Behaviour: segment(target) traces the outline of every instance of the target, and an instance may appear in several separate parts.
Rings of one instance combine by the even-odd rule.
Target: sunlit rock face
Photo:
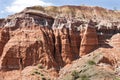
[[[118,46],[120,45],[115,43],[113,44],[108,44],[114,42],[119,42],[119,40],[115,40],[120,36],[118,34],[117,37],[113,37],[118,33],[120,33],[120,29],[119,12],[116,12],[97,7],[67,6],[63,6],[61,7],[57,7],[55,8],[56,12],[51,10],[51,9],[55,7],[49,7],[37,9],[33,7],[26,8],[25,10],[19,13],[9,16],[8,17],[4,19],[0,19],[0,69],[11,69],[22,69],[26,67],[27,66],[41,64],[47,68],[47,69],[54,68],[58,69],[58,70],[62,67],[68,64],[71,64],[73,60],[79,59],[81,57],[90,53],[97,49],[102,48],[114,48],[114,46]],[[111,16],[115,16],[112,20]],[[109,58],[111,58],[108,56],[104,56]],[[102,13],[106,12],[106,14]]]

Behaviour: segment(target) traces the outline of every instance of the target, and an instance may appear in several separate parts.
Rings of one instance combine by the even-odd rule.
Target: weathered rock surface
[[[86,27],[85,31],[82,33],[82,39],[80,47],[80,56],[87,55],[85,54],[89,53],[98,47],[98,38],[97,33],[95,29],[95,28],[90,27]]]
[[[46,8],[40,7],[35,6],[33,7],[29,7],[27,8],[23,11],[10,16],[4,19],[0,19],[0,70],[16,70],[20,69],[21,70],[28,66],[40,64],[48,69],[52,69],[53,68],[57,71],[58,71],[63,67],[67,65],[72,64],[73,61],[80,58],[80,57],[84,58],[85,54],[89,56],[90,51],[95,53],[98,52],[102,54],[103,58],[99,61],[102,63],[108,64],[114,68],[119,66],[120,57],[119,52],[120,54],[119,47],[120,47],[119,40],[120,42],[119,37],[120,35],[116,33],[120,33],[120,19],[119,21],[120,16],[120,12],[118,11],[107,10],[99,7],[72,6],[52,7],[44,7]]]
[[[0,57],[1,57],[5,44],[7,43],[10,37],[9,31],[6,29],[0,29]]]
[[[54,56],[54,48],[52,34],[51,30],[47,30],[46,28],[46,30],[39,28],[39,30],[22,30],[16,31],[16,35],[15,33],[14,35],[8,42],[5,46],[3,52],[2,56],[1,57],[1,64],[2,68],[12,69],[16,69],[23,68],[30,65],[34,65],[40,63],[47,67],[48,68],[52,67],[56,67],[57,66],[53,56]]]

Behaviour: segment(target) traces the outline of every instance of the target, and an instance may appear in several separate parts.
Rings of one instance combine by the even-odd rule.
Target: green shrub
[[[75,71],[73,71],[71,75],[75,78],[74,79],[80,78],[79,77],[79,72]]]
[[[89,80],[88,76],[84,75],[83,74],[80,78],[82,79],[80,80]]]
[[[42,74],[38,71],[36,70],[35,69],[31,75],[35,75],[36,74],[38,75]]]
[[[43,68],[42,64],[38,64],[38,68],[40,69],[44,69]]]
[[[44,77],[42,77],[41,80],[48,80]]]
[[[44,74],[41,74],[41,76],[44,76]]]
[[[31,75],[36,75],[33,73],[31,73]]]
[[[88,63],[90,65],[95,65],[96,64],[93,60],[89,60]]]
[[[36,71],[34,71],[34,73],[40,75],[40,72]]]

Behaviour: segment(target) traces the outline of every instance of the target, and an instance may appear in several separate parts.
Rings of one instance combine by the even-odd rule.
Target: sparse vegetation
[[[41,76],[44,76],[44,74],[41,74]]]
[[[48,80],[44,77],[42,77],[41,80]]]
[[[75,8],[71,8],[66,6],[67,7],[62,8],[61,11],[63,13],[65,13],[74,17],[75,15]]]
[[[37,69],[36,69],[32,71],[31,74],[32,75],[41,75],[40,71]]]
[[[34,71],[30,74],[33,76],[38,76],[40,80],[50,80],[50,78],[45,77],[43,73],[38,69],[34,69],[36,70],[32,70]]]
[[[40,71],[39,73],[36,69],[33,73],[39,75],[40,75]]]
[[[120,80],[120,78],[117,78],[117,77],[113,80]]]
[[[28,7],[31,9],[43,11],[45,11],[43,7],[41,6],[34,6],[32,7]]]
[[[88,64],[91,65],[95,65],[96,63],[92,60],[88,60]]]
[[[79,72],[75,71],[74,70],[71,74],[74,78],[75,79],[79,78]]]
[[[40,69],[44,69],[43,68],[42,64],[38,64],[38,68]]]
[[[97,54],[98,55],[90,55],[89,58],[85,58],[88,60],[81,64],[74,64],[76,65],[80,65],[78,67],[73,70],[71,70],[71,73],[66,75],[65,76],[63,80],[100,80],[101,78],[106,79],[107,77],[107,80],[111,79],[112,80],[120,80],[118,77],[117,79],[117,76],[115,74],[108,71],[104,69],[105,70],[101,70],[104,68],[101,69],[96,66],[96,65],[98,61],[99,60],[101,60],[100,56],[101,58],[101,56]],[[96,61],[97,59],[97,62]]]
[[[88,76],[85,74],[81,74],[80,72],[74,71],[70,74],[72,75],[68,75],[64,80],[90,80]]]
[[[58,12],[58,8],[54,6],[48,6],[50,7],[46,7],[45,9],[48,13],[50,11],[53,12]]]
[[[89,80],[88,76],[84,75],[82,75],[80,76],[81,80]]]
[[[31,75],[36,75],[33,73],[31,73]]]

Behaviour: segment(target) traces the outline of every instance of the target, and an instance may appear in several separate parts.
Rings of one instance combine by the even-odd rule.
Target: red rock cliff
[[[70,6],[64,7],[65,6],[61,7],[61,16],[55,16],[55,12],[52,16],[51,14],[52,12],[48,12],[52,8],[45,8],[49,10],[45,10],[45,12],[44,13],[38,9],[34,11],[34,7],[32,8],[28,8],[21,12],[10,16],[0,22],[1,27],[0,32],[0,68],[3,69],[22,69],[27,66],[41,64],[45,67],[49,69],[50,68],[55,68],[59,70],[59,69],[67,64],[69,64],[74,60],[79,58],[89,53],[98,48],[104,47],[107,48],[111,48],[113,47],[108,44],[107,39],[109,39],[115,34],[120,32],[120,23],[118,19],[119,15],[117,14],[120,12],[116,12],[116,16],[114,11],[109,10],[110,13],[107,19],[105,16],[106,14],[103,14],[102,11],[106,12],[106,9],[101,8],[97,7],[72,7],[76,9],[74,14],[78,14],[76,13],[77,11],[81,16],[82,14],[79,13],[87,11],[82,9],[88,9],[88,12],[92,10],[96,12],[95,14],[99,17],[91,16],[90,17],[91,13],[87,15],[86,13],[80,18],[78,15],[73,16],[73,14],[68,16],[65,16],[66,14],[72,10],[70,9],[72,6],[68,7]],[[114,14],[115,21],[111,21],[110,15],[111,15]],[[97,12],[97,8],[101,10],[101,14]],[[67,12],[63,11],[67,9],[68,10]],[[50,17],[48,14],[46,13],[50,13]],[[56,15],[58,15],[58,11]],[[104,15],[104,17],[100,16]],[[113,41],[114,43],[114,38]]]

